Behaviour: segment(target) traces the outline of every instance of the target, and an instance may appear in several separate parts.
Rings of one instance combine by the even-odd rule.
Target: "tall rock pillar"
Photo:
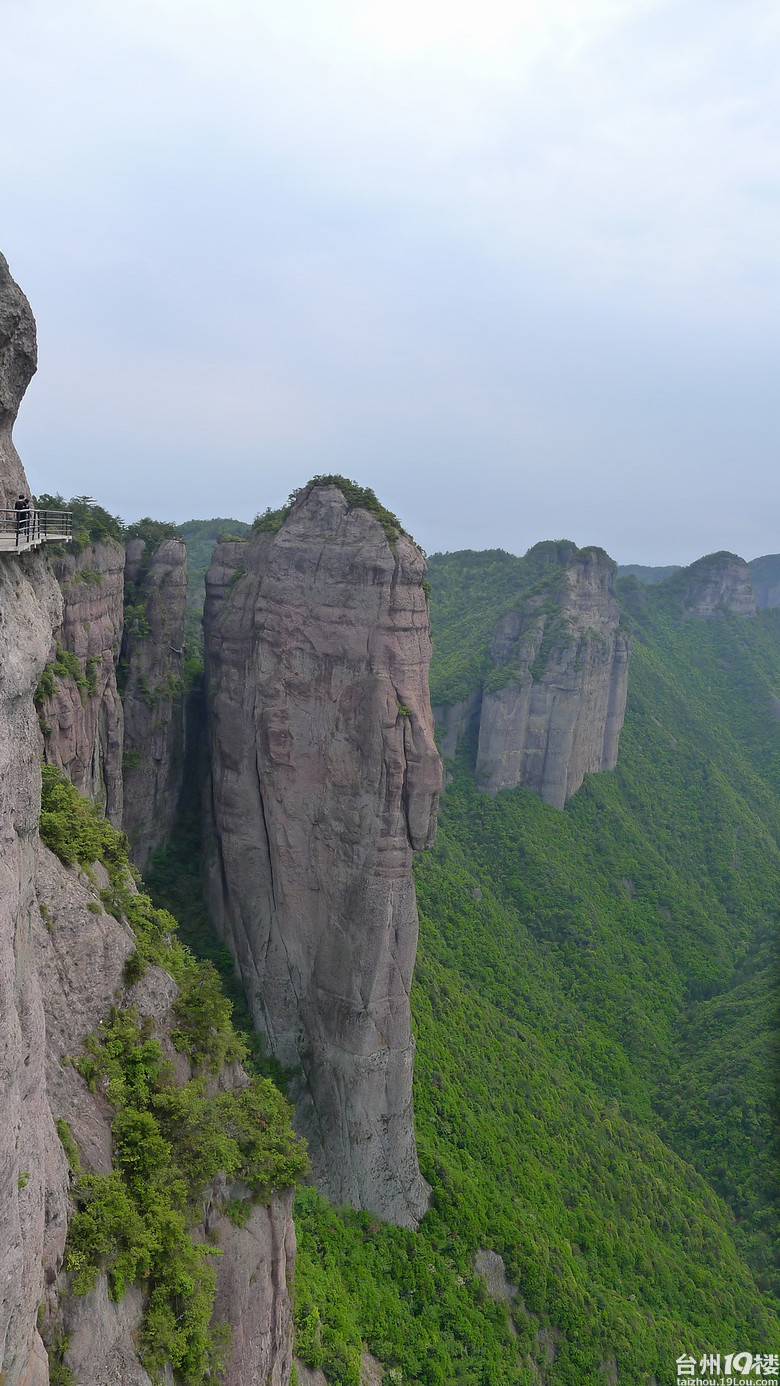
[[[427,1188],[418,1169],[412,1114],[413,1051],[409,999],[418,930],[411,852],[432,844],[441,779],[428,688],[430,641],[423,555],[400,529],[390,539],[378,515],[349,501],[337,484],[306,486],[279,529],[216,548],[207,580],[206,669],[212,764],[207,889],[214,920],[236,956],[256,1026],[280,1062],[290,1069],[299,1127],[308,1138],[315,1179],[333,1201],[368,1209],[400,1225],[415,1226],[427,1206]]]

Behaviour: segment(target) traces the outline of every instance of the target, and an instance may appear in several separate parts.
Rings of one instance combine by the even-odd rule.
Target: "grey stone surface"
[[[11,276],[6,259],[0,254],[0,508],[12,508],[19,493],[30,495],[28,483],[13,441],[12,432],[22,398],[37,366],[37,349],[35,321],[27,299]]]
[[[106,1276],[101,1274],[93,1291],[83,1297],[69,1296],[64,1317],[63,1329],[70,1339],[65,1359],[66,1364],[78,1386],[152,1386],[151,1379],[139,1361],[134,1347],[144,1308],[144,1297],[139,1287],[131,1286],[118,1304],[109,1299]]]
[[[724,609],[741,616],[750,617],[755,614],[756,606],[750,567],[742,558],[727,552],[719,552],[702,558],[676,574],[672,580],[674,587],[681,595],[686,614],[700,618],[712,618]]]
[[[293,1191],[289,1190],[271,1201],[269,1205],[255,1207],[243,1227],[237,1227],[221,1214],[210,1214],[207,1227],[223,1254],[216,1262],[217,1288],[214,1311],[214,1322],[228,1320],[232,1325],[231,1350],[223,1382],[227,1386],[287,1386],[292,1360],[293,1338],[292,1305],[290,1291],[293,1280],[296,1246],[292,1213]]]
[[[93,694],[80,690],[73,676],[57,676],[54,694],[42,704],[42,721],[45,725],[45,751],[47,760],[61,768],[80,792],[100,805],[114,826],[122,825],[123,805],[122,759],[123,751],[123,712],[116,679],[123,624],[124,548],[118,541],[109,539],[86,546],[80,553],[52,557],[51,564],[63,594],[63,616],[52,643],[50,659],[55,660],[57,644],[76,656],[84,672],[91,660],[96,686]]]
[[[484,1279],[489,1293],[494,1300],[509,1305],[515,1300],[518,1294],[518,1286],[510,1283],[507,1278],[505,1265],[501,1255],[489,1249],[481,1248],[475,1252],[473,1261],[475,1273]]]
[[[142,605],[145,625],[140,634],[129,621],[124,632],[122,658],[128,672],[123,694],[125,763],[123,827],[129,838],[133,863],[143,872],[153,852],[163,844],[173,824],[182,784],[184,753],[184,728],[182,683],[187,582],[186,549],[182,539],[163,539],[149,555],[144,539],[133,539],[127,544],[125,578],[133,590],[133,605]]]
[[[0,555],[0,1113],[0,1371],[7,1386],[42,1386],[46,1379],[35,1313],[44,1295],[45,1275],[56,1252],[46,1226],[64,1225],[67,1171],[46,1098],[45,1075],[45,1024],[42,989],[35,956],[34,929],[38,911],[34,893],[40,798],[40,736],[32,699],[61,610],[60,592],[42,555]],[[35,330],[28,304],[9,276],[6,262],[0,256],[0,503],[7,504],[21,490],[30,493],[11,435],[20,400],[35,367]]]
[[[320,1369],[313,1369],[305,1365],[299,1358],[295,1358],[295,1362],[298,1378],[299,1386],[329,1386],[326,1376]]]
[[[385,1377],[386,1369],[365,1347],[361,1356],[361,1386],[382,1386]]]
[[[540,598],[531,598],[501,618],[493,631],[491,656],[495,669],[506,673],[502,686],[486,689],[482,698],[475,774],[479,788],[490,793],[524,784],[535,790],[544,801],[560,809],[581,784],[586,774],[615,768],[626,702],[630,641],[620,627],[620,609],[614,595],[616,565],[601,549],[572,550],[565,546],[559,556],[565,580],[554,611],[547,609]],[[551,638],[541,671],[533,669],[548,634]],[[554,546],[544,546],[554,562]]]
[[[419,928],[411,869],[412,852],[432,843],[441,778],[428,691],[430,640],[422,554],[407,536],[399,536],[393,550],[376,518],[362,508],[351,509],[335,486],[304,491],[279,532],[216,547],[208,576],[205,620],[208,699],[212,763],[206,877],[212,917],[236,956],[256,1025],[281,1063],[295,1070],[292,1086],[299,1128],[308,1138],[315,1181],[334,1201],[368,1209],[398,1224],[414,1226],[427,1206],[427,1190],[418,1168],[412,1113],[413,1042],[408,1002]]]

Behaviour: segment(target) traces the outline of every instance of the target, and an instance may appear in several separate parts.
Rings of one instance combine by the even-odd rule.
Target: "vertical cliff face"
[[[685,614],[700,618],[712,618],[724,609],[740,616],[750,617],[755,614],[756,604],[750,567],[742,558],[728,552],[723,551],[701,558],[689,566],[678,571],[664,586],[681,600]]]
[[[221,1386],[245,1386],[254,1381],[269,1386],[288,1386],[292,1362],[294,1336],[291,1291],[294,1275],[296,1244],[293,1216],[293,1190],[288,1190],[265,1205],[253,1208],[244,1226],[238,1227],[222,1214],[209,1214],[204,1223],[204,1233],[216,1241],[223,1253],[217,1265],[217,1290],[214,1308],[214,1320],[230,1322],[232,1328],[231,1349]]]
[[[128,926],[98,909],[98,890],[104,879],[98,864],[95,884],[76,867],[67,869],[46,847],[38,846],[36,882],[38,906],[32,928],[36,975],[42,988],[45,1056],[42,1090],[47,1118],[66,1119],[85,1171],[107,1175],[112,1167],[114,1113],[100,1087],[93,1092],[68,1058],[81,1053],[85,1039],[103,1024],[112,1006],[132,1004],[176,1067],[181,1083],[194,1076],[185,1058],[171,1046],[170,1033],[176,1022],[171,1011],[179,992],[171,976],[160,967],[149,967],[139,982],[127,987],[124,969],[137,940]],[[204,1218],[196,1237],[220,1246],[213,1321],[232,1325],[229,1362],[221,1379],[223,1386],[245,1386],[245,1382],[260,1381],[287,1386],[293,1335],[290,1289],[294,1272],[295,1246],[291,1190],[272,1197],[267,1204],[252,1207],[242,1227],[233,1225],[221,1209],[226,1189],[219,1186],[204,1201]],[[110,1381],[126,1386],[152,1386],[137,1354],[146,1302],[143,1284],[133,1286],[117,1303],[110,1297],[105,1273],[87,1295],[73,1295],[70,1273],[61,1269],[70,1207],[67,1201],[68,1179],[60,1144],[55,1134],[52,1152],[56,1181],[46,1189],[46,1214],[42,1230],[44,1279],[32,1309],[33,1324],[40,1304],[46,1309],[38,1319],[47,1342],[65,1345],[63,1363],[79,1386],[103,1386]],[[245,1085],[248,1080],[240,1065],[233,1064],[210,1080],[221,1091]]]
[[[35,883],[40,799],[39,734],[32,698],[49,650],[52,629],[61,617],[60,591],[42,555],[0,555],[0,1112],[0,1371],[8,1386],[45,1386],[49,1376],[46,1355],[36,1325],[36,1309],[43,1297],[46,1272],[51,1270],[52,1230],[64,1225],[66,1169],[46,1098],[44,993],[35,958],[34,931],[39,915]],[[0,256],[0,490],[3,505],[28,486],[10,435],[20,401],[35,367],[35,329],[28,303],[8,274],[6,262]]]
[[[427,678],[430,648],[423,554],[401,531],[390,542],[378,518],[359,506],[351,508],[338,486],[305,487],[279,531],[217,547],[207,581],[206,662],[212,760],[207,884],[213,918],[236,955],[256,1025],[279,1060],[295,1071],[293,1094],[317,1181],[334,1201],[368,1209],[402,1225],[415,1225],[426,1208],[427,1193],[417,1162],[412,1113],[413,1044],[408,997],[417,944],[417,913],[411,869],[412,851],[432,843],[441,773],[434,742]]]
[[[35,321],[26,298],[11,276],[6,259],[0,253],[0,508],[12,507],[19,493],[30,494],[22,465],[13,442],[12,432],[21,400],[36,369],[37,355]]]
[[[122,649],[124,724],[124,829],[130,841],[132,861],[143,871],[152,853],[161,846],[173,824],[181,788],[183,768],[183,691],[184,629],[187,586],[186,551],[183,541],[169,537],[153,547],[138,537],[127,544],[125,573],[127,613]]]
[[[0,1109],[0,1368],[9,1386],[21,1381],[38,1386],[48,1381],[46,1355],[36,1329],[36,1310],[44,1295],[44,1278],[52,1263],[52,1229],[60,1229],[64,1241],[66,1169],[46,1098],[44,992],[35,954],[34,932],[39,916],[35,882],[40,798],[39,735],[32,697],[49,649],[52,626],[60,615],[59,590],[43,557],[0,555]]]
[[[588,773],[614,769],[625,710],[630,644],[620,628],[620,609],[613,595],[616,566],[600,549],[576,550],[573,545],[544,544],[530,553],[555,566],[556,585],[551,593],[532,596],[501,618],[493,631],[490,654],[493,670],[486,683],[481,704],[475,777],[480,788],[490,793],[520,785],[530,786],[545,801],[561,809]]]
[[[50,562],[63,594],[63,616],[55,635],[39,697],[47,760],[61,768],[80,792],[102,805],[108,820],[121,827],[123,808],[122,756],[123,748],[123,714],[116,678],[123,622],[124,548],[119,542],[109,539],[87,545],[81,552],[53,557]]]

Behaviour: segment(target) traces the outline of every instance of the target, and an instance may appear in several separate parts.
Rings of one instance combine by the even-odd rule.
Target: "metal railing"
[[[21,510],[11,509],[0,509],[0,549],[7,551],[15,549],[27,549],[48,541],[68,542],[72,537],[72,512],[41,510],[30,508]]]

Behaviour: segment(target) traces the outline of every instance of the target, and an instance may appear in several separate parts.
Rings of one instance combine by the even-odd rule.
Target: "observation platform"
[[[72,512],[66,512],[32,509],[21,511],[10,509],[0,509],[0,553],[20,553],[36,549],[47,542],[69,542],[72,538]]]

